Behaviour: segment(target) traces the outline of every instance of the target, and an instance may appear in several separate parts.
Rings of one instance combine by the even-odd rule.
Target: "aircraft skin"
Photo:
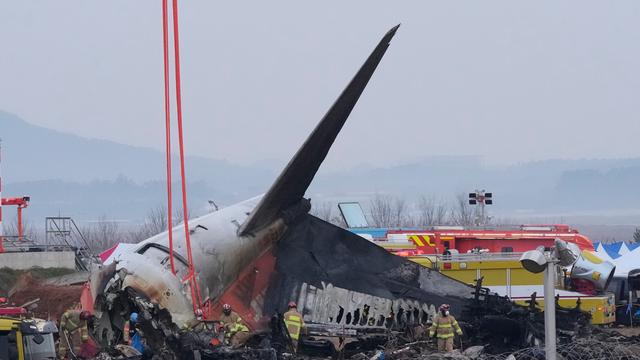
[[[218,298],[226,288],[237,278],[239,273],[250,263],[273,245],[286,228],[281,219],[251,236],[237,236],[238,225],[244,222],[261,197],[257,197],[195,219],[190,220],[192,255],[203,300]],[[138,244],[134,252],[121,254],[114,259],[117,263],[116,270],[126,269],[128,274],[122,287],[132,286],[145,294],[153,293],[159,295],[153,297],[161,307],[169,310],[176,324],[180,326],[193,317],[193,311],[188,281],[183,284],[181,280],[187,273],[184,225],[180,225],[173,228],[174,251],[177,276],[172,275],[168,257],[152,258],[139,254],[152,245],[159,245],[167,249],[169,248],[167,232],[161,233]]]
[[[247,266],[269,250],[282,236],[286,229],[285,218],[287,210],[306,214],[310,208],[308,200],[303,200],[303,195],[381,59],[399,25],[386,34],[336,101],[266,194],[189,221],[193,262],[202,300],[218,299]],[[129,287],[146,296],[160,307],[169,311],[175,324],[181,326],[194,317],[189,285],[181,280],[186,273],[186,257],[184,225],[173,227],[173,240],[177,277],[171,273],[168,251],[169,245],[167,231],[141,242],[134,252],[119,255],[116,261],[115,276],[107,284],[102,283],[91,285],[95,298],[105,291],[104,285],[113,290],[114,278],[123,282],[116,287],[123,289]],[[96,305],[96,314],[102,314],[100,307]]]

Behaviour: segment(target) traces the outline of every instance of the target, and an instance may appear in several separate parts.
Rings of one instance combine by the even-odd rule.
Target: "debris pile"
[[[409,359],[432,360],[448,359],[467,360],[545,360],[545,350],[543,346],[531,347],[495,355],[487,353],[488,347],[482,346],[472,346],[462,350],[457,349],[450,353],[437,353],[433,341],[419,341],[419,342],[409,343],[395,350],[388,349],[375,351],[368,353],[359,353],[349,358],[353,360],[370,360],[374,359],[401,360]],[[588,337],[567,344],[559,345],[557,349],[558,359],[567,360],[640,360],[640,339],[634,338],[621,338],[613,337],[603,341],[595,337]]]
[[[30,310],[34,317],[46,319],[59,319],[63,312],[78,305],[83,289],[83,285],[77,285],[59,286],[46,283],[45,281],[34,278],[30,273],[25,273],[19,278],[14,286],[9,292],[9,297],[11,302],[17,306],[38,300]]]
[[[592,338],[584,338],[570,343],[559,345],[557,348],[558,359],[569,360],[598,360],[602,359],[613,360],[640,360],[640,341],[637,339],[619,339],[611,338],[606,341],[603,341]],[[482,356],[477,359],[483,360],[541,360],[545,359],[545,355],[544,348],[538,347],[532,347],[519,350],[512,353],[490,356]]]
[[[460,319],[464,322],[465,336],[471,345],[487,345],[494,354],[535,346],[544,342],[544,314],[537,306],[536,292],[532,294],[527,306],[517,305],[505,297],[501,297],[490,293],[488,289],[482,287],[482,277],[476,281],[472,299],[467,303]],[[590,323],[590,314],[581,310],[579,300],[575,308],[569,309],[559,306],[556,299],[557,336],[559,344],[572,342],[579,338],[589,336],[593,328]]]

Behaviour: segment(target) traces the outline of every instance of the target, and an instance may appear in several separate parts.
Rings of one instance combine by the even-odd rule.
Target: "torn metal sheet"
[[[369,328],[376,327],[385,328],[388,324],[387,320],[395,314],[400,315],[392,320],[406,324],[416,324],[425,323],[432,318],[436,311],[436,306],[432,304],[421,303],[416,300],[398,299],[394,300],[382,298],[367,294],[354,292],[346,289],[335,287],[331,284],[324,284],[319,288],[303,282],[297,300],[298,308],[304,315],[304,319],[307,323],[330,324],[343,328],[347,326],[355,328]]]
[[[267,294],[266,313],[286,308],[288,301],[298,299],[302,283],[317,289],[345,289],[351,292],[379,298],[378,303],[389,301],[397,303],[414,304],[413,308],[427,308],[436,307],[443,303],[452,305],[452,313],[459,314],[474,290],[470,286],[392,254],[361,237],[309,215],[305,216],[290,226],[274,252],[277,262],[273,281]],[[336,296],[340,296],[340,290],[331,290]]]

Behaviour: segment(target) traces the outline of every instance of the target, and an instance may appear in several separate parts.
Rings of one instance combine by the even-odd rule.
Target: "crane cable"
[[[166,151],[167,195],[167,208],[168,214],[167,219],[168,237],[170,253],[170,264],[171,272],[175,275],[176,273],[173,252],[173,244],[172,193],[171,145],[171,127],[169,81],[169,66],[168,43],[168,27],[167,0],[162,0],[163,50],[164,76],[164,99],[165,121],[165,133]]]
[[[182,195],[183,219],[188,267],[188,273],[181,281],[189,281],[194,312],[201,308],[200,293],[199,288],[196,280],[193,261],[188,220],[188,212],[184,158],[183,124],[182,111],[180,66],[179,53],[178,10],[178,0],[173,0],[173,30],[174,54],[176,103],[180,164],[181,188]],[[165,120],[167,147],[167,171],[168,202],[170,205],[170,201],[171,194],[170,190],[171,184],[170,155],[170,126],[169,97],[168,36],[168,7],[167,0],[163,0],[163,30],[164,62],[165,90]],[[175,275],[175,268],[173,268],[173,248],[171,233],[173,229],[169,228],[171,260],[172,262],[172,270]],[[168,207],[169,218],[171,218],[171,208]]]

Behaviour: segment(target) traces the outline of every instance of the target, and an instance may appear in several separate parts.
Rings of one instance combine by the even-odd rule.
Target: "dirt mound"
[[[46,279],[53,278],[76,273],[76,271],[74,270],[62,268],[41,268],[37,267],[27,270],[17,270],[5,267],[0,267],[0,297],[4,297],[8,296],[8,293],[11,288],[15,287],[17,281],[26,273],[30,273],[33,278],[38,279]]]
[[[60,286],[46,284],[41,280],[35,279],[29,272],[20,276],[13,288],[9,291],[10,295],[10,301],[18,306],[39,298],[40,300],[32,311],[35,316],[46,319],[58,320],[63,312],[71,308],[78,307],[83,287],[82,285]]]

